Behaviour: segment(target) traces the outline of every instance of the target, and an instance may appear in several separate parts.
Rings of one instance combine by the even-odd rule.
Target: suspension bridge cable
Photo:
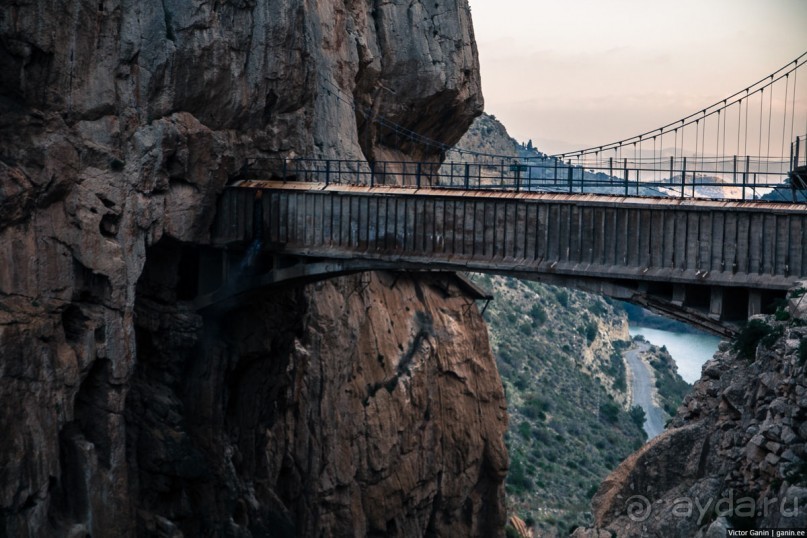
[[[794,74],[794,85],[792,102],[791,113],[791,127],[789,139],[791,141],[793,140],[793,136],[795,120],[795,105],[797,89],[797,71]]]
[[[710,116],[717,115],[714,173],[717,173],[717,163],[721,161],[724,174],[726,165],[727,111],[733,104],[738,104],[738,151],[740,144],[743,100],[746,104],[745,136],[744,141],[747,151],[748,139],[748,112],[752,95],[759,93],[760,103],[760,114],[758,140],[758,158],[754,160],[756,170],[761,171],[761,164],[764,159],[768,171],[770,157],[763,158],[761,148],[765,90],[770,89],[767,150],[771,150],[773,85],[785,78],[785,107],[783,127],[783,145],[786,131],[787,101],[789,89],[789,74],[794,72],[793,106],[791,110],[791,132],[794,132],[797,70],[807,62],[799,63],[807,52],[789,64],[791,68],[784,73],[783,68],[756,83],[709,107],[705,108],[678,121],[622,141],[593,148],[598,168],[602,168],[603,152],[613,149],[618,160],[624,160],[623,166],[627,167],[627,159],[623,151],[624,145],[633,144],[633,163],[637,171],[636,182],[637,190],[641,184],[642,163],[646,161],[643,151],[643,145],[648,135],[653,138],[653,155],[650,160],[655,168],[663,163],[663,137],[672,128],[674,136],[673,162],[679,157],[678,130],[681,130],[680,157],[685,159],[686,145],[686,128],[694,123],[696,131],[694,167],[692,167],[693,193],[697,176],[697,160],[699,152],[701,176],[706,169],[705,142]],[[443,153],[451,152],[479,157],[512,159],[518,156],[473,151],[449,145],[421,134],[398,123],[379,113],[376,107],[368,108],[360,105],[332,80],[322,77],[320,87],[329,95],[348,105],[356,114],[364,117],[365,122],[375,123],[387,131],[387,136],[393,136],[398,146],[402,137],[421,145],[434,148]],[[585,181],[585,162],[582,156],[592,154],[588,149],[556,155],[540,156],[542,160],[559,160],[566,157],[577,159],[576,167],[581,168],[581,181]],[[661,194],[668,194],[646,184],[642,187]],[[656,158],[656,138],[660,139],[659,153]],[[751,173],[746,159],[745,173]],[[721,127],[723,148],[720,152]],[[703,133],[700,133],[701,123],[703,123]],[[570,159],[567,166],[573,167]],[[762,87],[755,87],[766,81]],[[744,93],[738,100],[734,98]],[[722,116],[723,122],[722,128],[720,122]],[[682,175],[682,182],[687,179]]]
[[[742,100],[738,104],[738,115],[737,138],[737,147],[735,155],[740,155],[740,137],[742,121]]]
[[[770,93],[770,97],[768,100],[768,147],[765,151],[765,155],[771,155],[771,122],[773,119],[773,89],[772,87]],[[768,164],[766,161],[765,166],[765,171],[768,171]]]
[[[748,116],[750,105],[750,96],[747,94],[745,103],[746,103],[745,125],[744,142],[744,148],[743,155],[748,155],[747,149],[748,143]],[[745,90],[748,93],[749,90]]]
[[[797,58],[776,71],[772,75],[767,76],[739,91],[703,109],[661,127],[653,129],[647,132],[597,147],[608,148],[630,143],[641,136],[646,136],[656,132],[673,126],[680,122],[683,125],[689,125],[695,121],[695,117],[703,112],[704,116],[710,116],[717,113],[717,106],[722,110],[721,104],[731,101],[731,105],[738,100],[734,99],[745,91],[746,94],[742,99],[761,91],[780,80],[786,75],[802,67],[805,63],[798,62],[807,55],[806,51]],[[551,156],[563,158],[577,154],[585,154],[593,152],[596,147],[588,148],[551,155]],[[751,92],[752,89],[758,86],[768,81],[765,85]],[[793,67],[788,68],[792,63]]]
[[[758,150],[757,155],[758,157],[762,155],[761,149],[762,135],[763,114],[764,98],[764,88],[760,95],[760,112],[759,129]]]

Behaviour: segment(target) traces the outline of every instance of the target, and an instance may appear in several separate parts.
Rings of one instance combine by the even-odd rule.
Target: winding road
[[[648,343],[639,342],[626,352],[625,356],[632,373],[632,383],[633,405],[638,405],[645,411],[646,417],[644,428],[649,440],[658,435],[664,430],[665,422],[665,415],[662,409],[656,406],[653,401],[654,383],[648,365],[640,359],[640,354],[646,351],[649,347]]]

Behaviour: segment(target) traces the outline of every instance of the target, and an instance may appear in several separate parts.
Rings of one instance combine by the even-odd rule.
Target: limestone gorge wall
[[[235,310],[201,315],[191,308],[195,271],[220,191],[251,156],[307,156],[439,159],[434,149],[412,145],[374,126],[372,115],[380,115],[447,144],[455,142],[482,108],[475,47],[467,2],[237,1],[7,1],[0,12],[0,401],[0,536],[254,535],[496,535],[504,522],[502,482],[507,463],[502,436],[507,423],[501,386],[477,309],[446,276],[417,278],[387,274],[360,275],[302,287],[257,293]]]
[[[725,342],[712,360],[704,365],[702,376],[679,408],[667,430],[627,458],[601,485],[592,502],[596,528],[578,529],[573,535],[578,538],[611,536],[632,537],[694,536],[699,537],[726,536],[726,529],[804,528],[807,523],[807,387],[805,372],[807,365],[807,306],[803,281],[792,294],[787,308],[780,308],[776,316],[756,316],[732,343]]]

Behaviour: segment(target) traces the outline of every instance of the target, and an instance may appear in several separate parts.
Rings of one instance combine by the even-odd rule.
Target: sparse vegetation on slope
[[[507,484],[509,510],[535,525],[543,535],[566,536],[570,528],[590,521],[589,501],[600,481],[625,457],[644,442],[644,431],[628,408],[625,367],[619,352],[627,345],[628,337],[624,314],[618,313],[602,298],[575,291],[511,278],[480,275],[473,278],[493,293],[495,298],[485,313],[493,348],[507,394],[510,425],[506,439],[510,456],[510,467]]]
[[[659,404],[669,416],[674,416],[683,399],[693,387],[677,374],[677,365],[665,346],[659,347],[651,344],[646,352],[648,364],[652,367],[655,378],[655,385],[658,395]],[[637,336],[636,339],[644,340],[643,336]]]

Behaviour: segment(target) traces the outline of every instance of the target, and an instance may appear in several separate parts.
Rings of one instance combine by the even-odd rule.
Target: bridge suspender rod
[[[679,123],[684,127],[693,123],[699,119],[704,119],[710,116],[715,115],[736,103],[740,102],[755,93],[762,93],[766,88],[770,88],[779,81],[788,77],[792,73],[804,66],[806,62],[799,62],[807,55],[806,51],[795,60],[790,62],[770,75],[727,97],[695,113],[663,126],[629,138],[614,142],[552,156],[563,158],[578,155],[585,155],[600,151],[614,149],[640,140],[648,136],[661,133]],[[762,134],[762,129],[760,129],[760,137]],[[744,92],[744,96],[738,97]]]
[[[785,139],[788,110],[787,108],[788,104],[789,78],[789,75],[786,79],[785,89],[784,108],[784,115],[782,127],[782,141],[780,158],[782,161],[784,157],[785,145]]]

